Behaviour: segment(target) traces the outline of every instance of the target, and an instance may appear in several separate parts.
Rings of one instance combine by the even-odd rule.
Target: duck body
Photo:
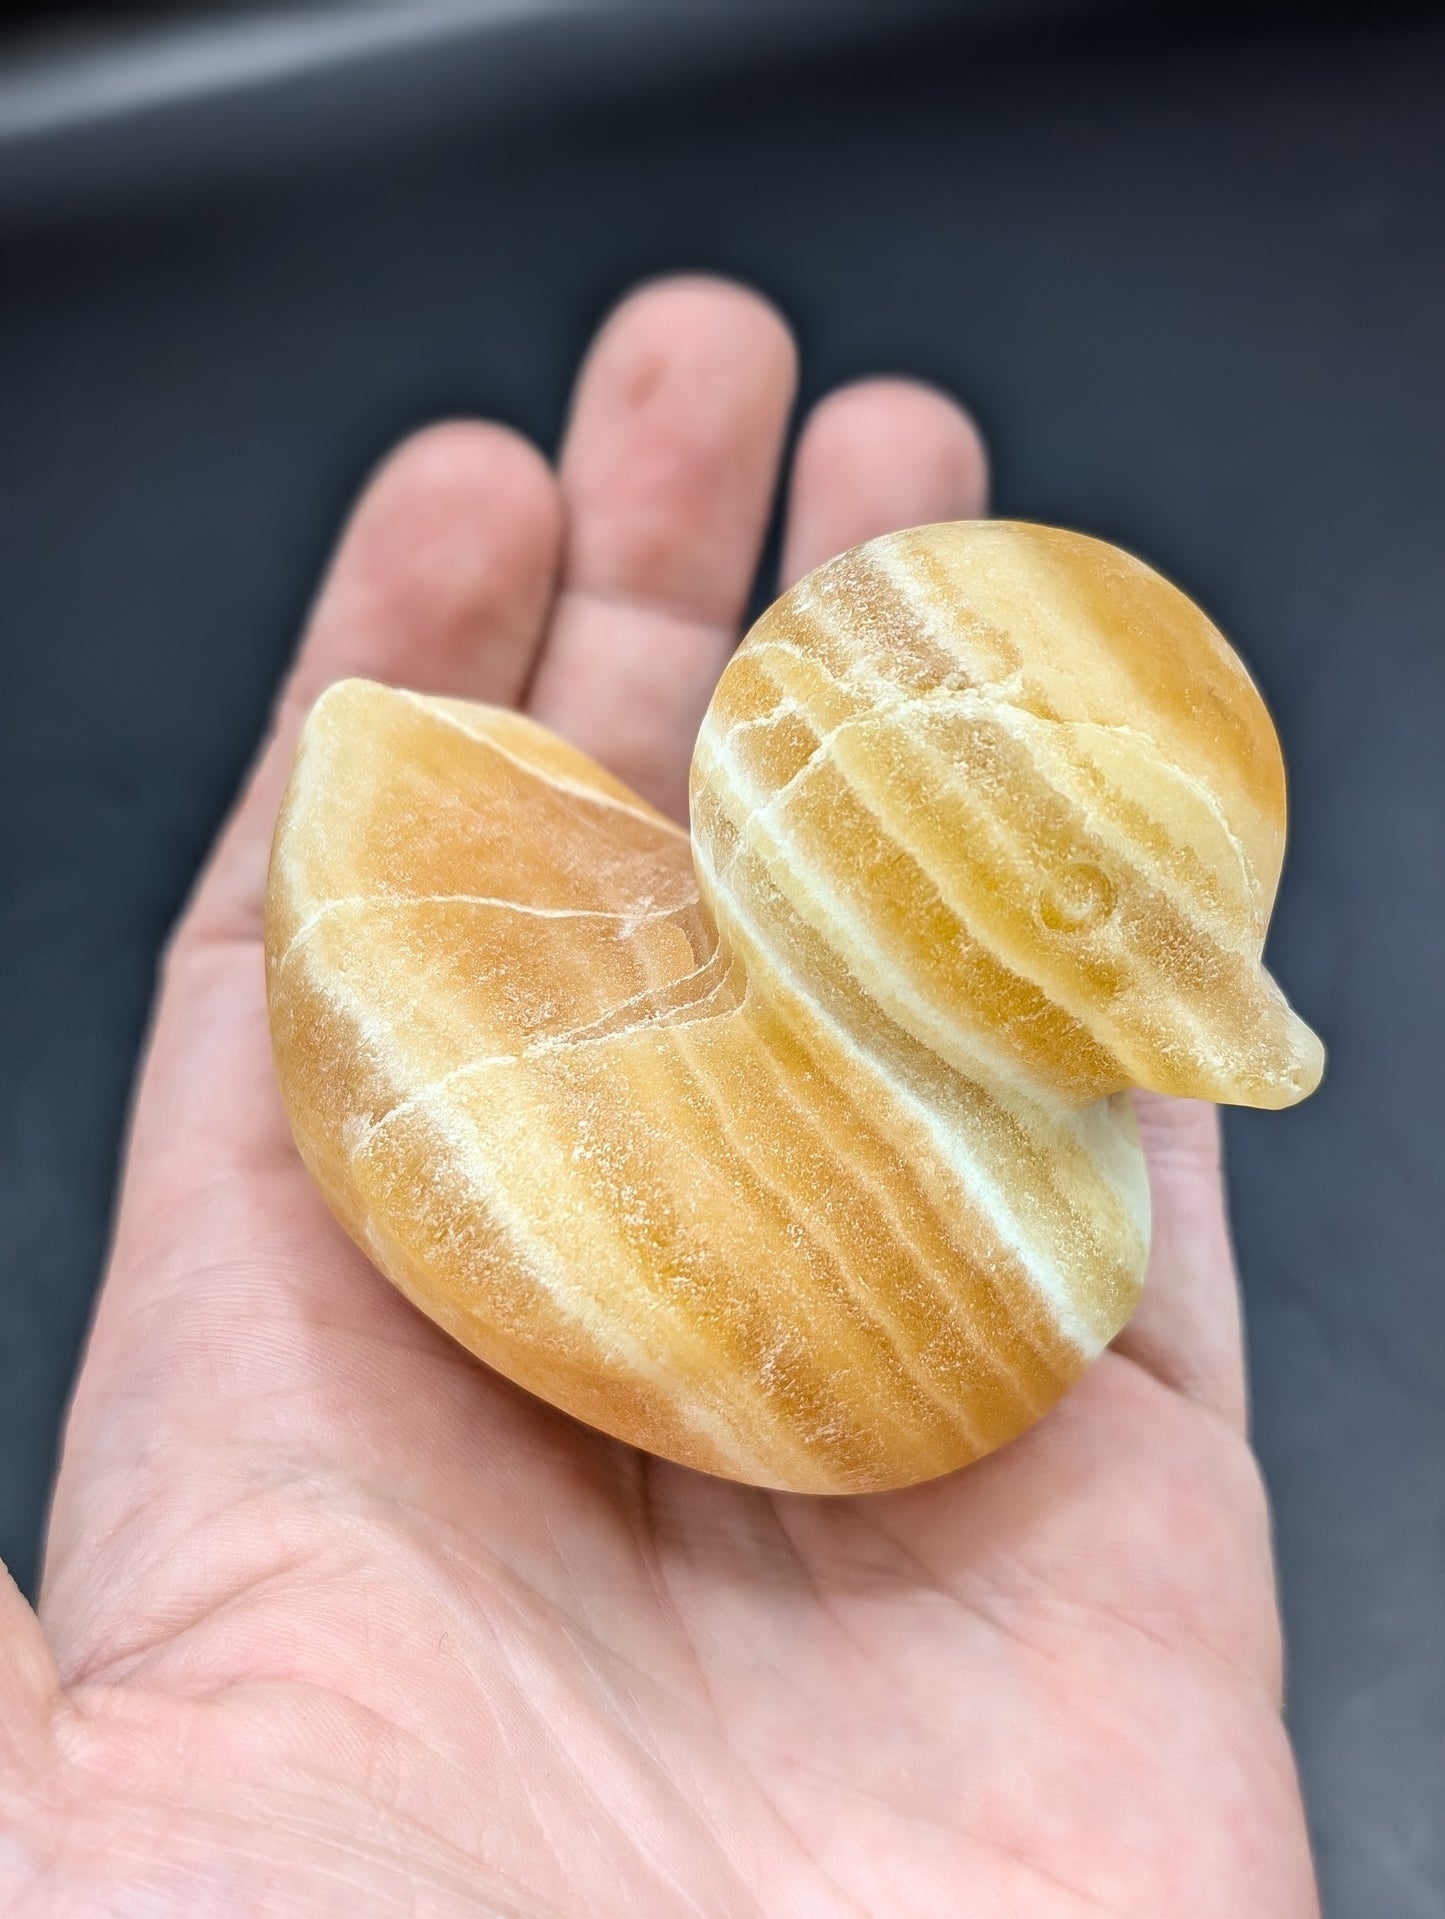
[[[763,615],[724,673],[694,753],[691,838],[575,749],[516,713],[348,681],[329,690],[309,718],[276,834],[267,907],[268,995],[280,1080],[300,1151],[337,1217],[394,1284],[469,1349],[530,1391],[619,1439],[703,1470],[789,1491],[854,1492],[907,1485],[979,1458],[1047,1412],[1130,1316],[1148,1257],[1148,1195],[1129,1086],[1285,1105],[1318,1078],[1319,1050],[1258,963],[1283,847],[1283,776],[1272,724],[1243,667],[1196,607],[1142,564],[1082,536],[1004,522],[889,535],[818,570]]]

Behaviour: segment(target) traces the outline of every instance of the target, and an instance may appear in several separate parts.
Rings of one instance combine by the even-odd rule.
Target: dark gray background
[[[576,355],[603,309],[636,276],[678,266],[732,271],[771,292],[799,325],[808,394],[865,370],[907,370],[950,385],[976,407],[994,446],[999,509],[1094,530],[1139,550],[1200,598],[1241,646],[1278,711],[1294,781],[1294,842],[1271,952],[1282,982],[1332,1047],[1325,1090],[1297,1113],[1232,1117],[1229,1135],[1260,1447],[1274,1496],[1291,1658],[1290,1700],[1330,1912],[1366,1919],[1445,1912],[1445,1428],[1440,989],[1445,975],[1445,373],[1445,30],[1378,23],[1194,30],[1052,25],[932,33],[896,51],[668,61],[609,27],[605,87],[529,53],[512,84],[397,68],[271,103],[26,148],[0,174],[0,1551],[30,1583],[56,1424],[101,1258],[118,1131],[157,946],[240,771],[343,505],[370,463],[405,429],[453,411],[495,414],[554,444]]]

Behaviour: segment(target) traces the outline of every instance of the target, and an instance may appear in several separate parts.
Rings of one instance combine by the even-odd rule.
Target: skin
[[[585,361],[558,470],[499,426],[450,424],[411,439],[372,480],[345,531],[259,765],[171,943],[135,1112],[113,1256],[69,1421],[38,1622],[12,1585],[0,1590],[0,1907],[22,1919],[54,1914],[817,1915],[991,1919],[1303,1919],[1318,1911],[1294,1763],[1280,1717],[1281,1647],[1265,1497],[1247,1440],[1239,1320],[1212,1108],[1142,1100],[1157,1220],[1146,1304],[1072,1397],[1023,1439],[968,1472],[901,1494],[831,1502],[745,1490],[636,1455],[534,1402],[460,1352],[395,1294],[335,1227],[296,1159],[273,1080],[263,998],[260,907],[270,832],[302,714],[325,683],[349,673],[524,706],[678,813],[697,719],[737,633],[778,474],[796,370],[793,343],[777,313],[742,288],[694,279],[646,287],[611,316]],[[974,426],[949,398],[907,381],[871,381],[834,392],[808,419],[787,482],[784,580],[883,530],[985,511],[985,458]]]

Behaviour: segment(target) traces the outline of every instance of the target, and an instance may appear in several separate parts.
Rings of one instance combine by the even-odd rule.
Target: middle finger
[[[713,684],[735,642],[767,524],[795,382],[796,354],[785,323],[762,298],[721,280],[666,281],[630,296],[604,326],[583,367],[560,464],[568,521],[562,588],[531,690],[529,711],[593,755],[654,803],[683,819],[691,750]]]

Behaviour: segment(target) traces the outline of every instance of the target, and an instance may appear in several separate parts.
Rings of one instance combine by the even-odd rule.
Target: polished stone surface
[[[757,280],[800,324],[809,390],[879,367],[933,376],[974,403],[993,441],[1000,509],[1082,527],[1144,552],[1203,602],[1253,665],[1279,717],[1293,779],[1294,839],[1270,952],[1296,1004],[1332,1048],[1326,1087],[1297,1113],[1233,1117],[1230,1138],[1260,1447],[1273,1490],[1291,1650],[1290,1699],[1331,1914],[1426,1919],[1445,1904],[1439,1783],[1445,1748],[1445,1433],[1439,983],[1445,963],[1445,646],[1445,371],[1444,35],[1407,27],[1143,44],[1029,33],[756,78],[549,108],[542,88],[493,132],[454,112],[394,114],[369,152],[359,131],[265,167],[248,147],[187,175],[179,139],[161,168],[98,168],[91,191],[6,199],[0,241],[0,608],[0,1548],[28,1581],[56,1422],[104,1241],[113,1156],[158,944],[244,761],[343,503],[370,462],[409,425],[457,410],[495,413],[553,441],[575,356],[599,313],[638,274],[703,264]]]

